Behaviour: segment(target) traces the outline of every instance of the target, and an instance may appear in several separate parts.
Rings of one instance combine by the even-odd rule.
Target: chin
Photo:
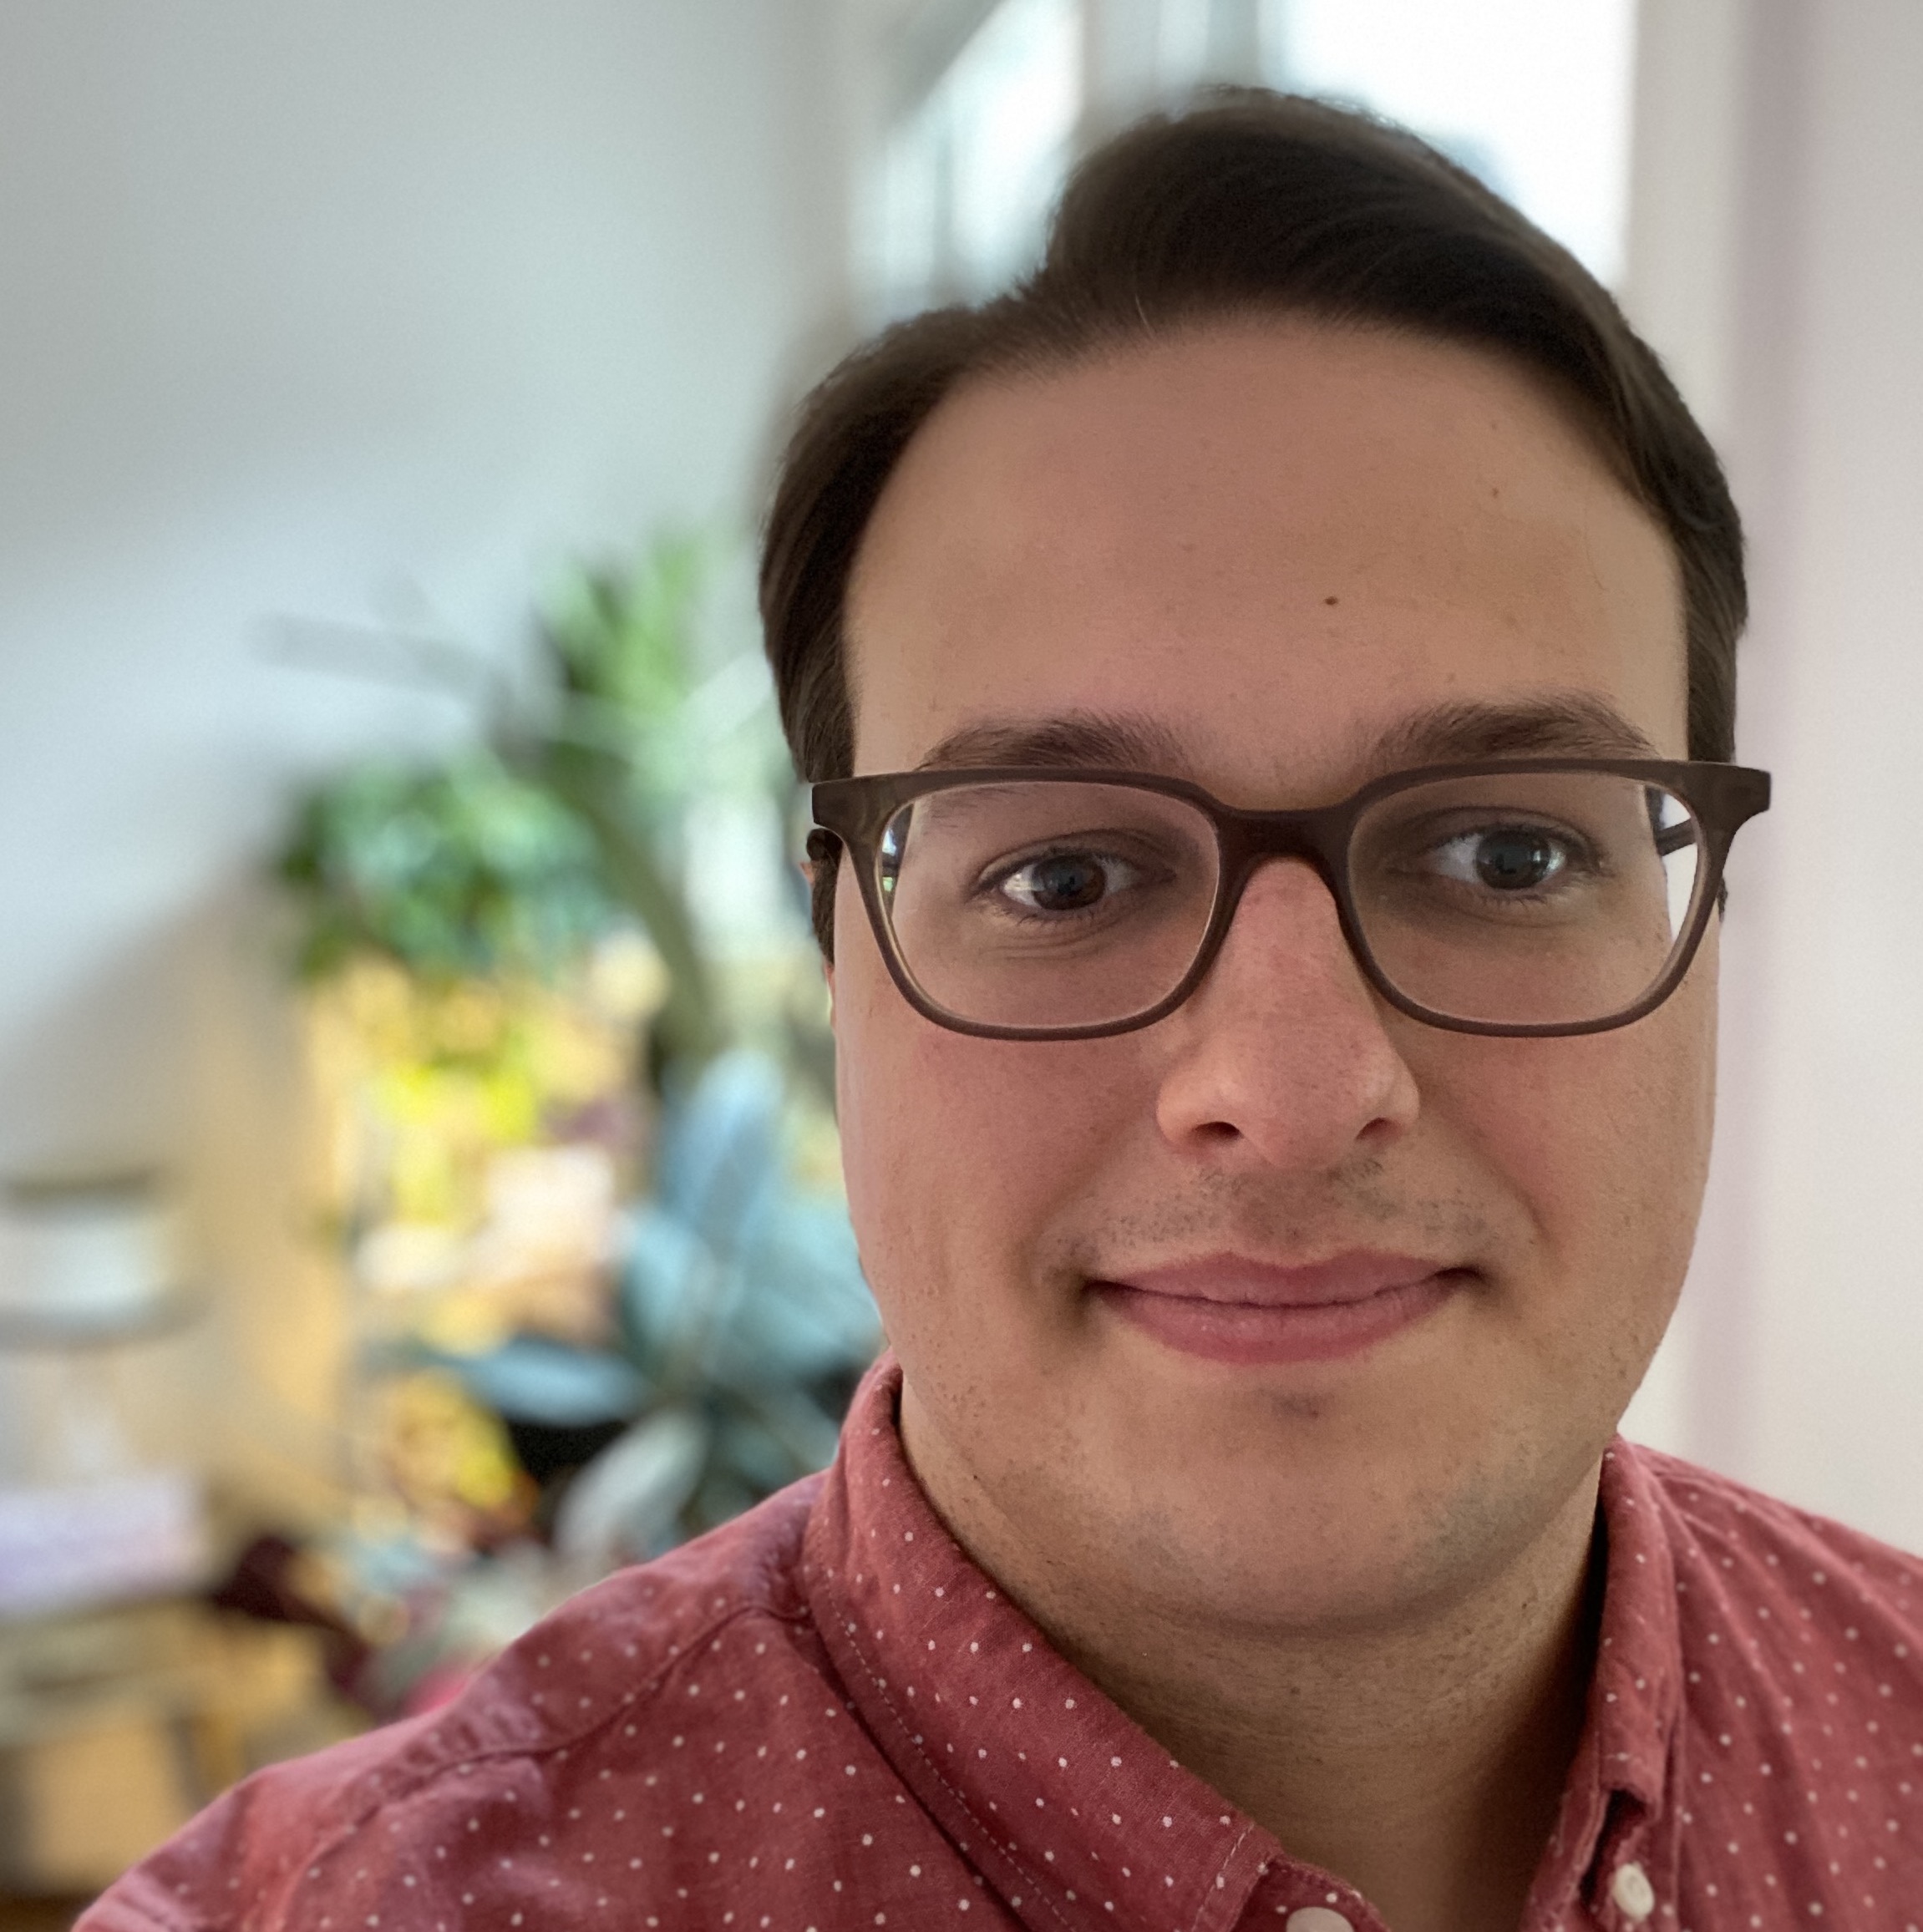
[[[1116,1589],[1161,1599],[1171,1618],[1216,1620],[1241,1627],[1365,1627],[1396,1620],[1481,1584],[1512,1554],[1520,1555],[1581,1489],[1611,1430],[1603,1418],[1580,1444],[1568,1433],[1507,1427],[1490,1412],[1438,1414],[1405,1405],[1400,1416],[1332,1417],[1313,1396],[1278,1395],[1264,1405],[1225,1404],[1153,1417],[1154,1404],[1125,1402],[1105,1436],[1109,1450],[1076,1456],[1054,1473],[1050,1511],[1083,1568],[1114,1578]]]

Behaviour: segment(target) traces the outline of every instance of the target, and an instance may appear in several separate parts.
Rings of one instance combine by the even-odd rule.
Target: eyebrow
[[[1460,701],[1439,705],[1398,722],[1360,746],[1356,764],[1367,776],[1433,763],[1528,756],[1656,758],[1661,755],[1651,739],[1611,704],[1591,693],[1571,691],[1544,694],[1512,702]],[[1072,712],[1043,719],[989,718],[963,725],[939,740],[917,763],[916,770],[1027,766],[1068,769],[1104,768],[1192,777],[1197,766],[1178,733],[1157,719],[1133,714]]]
[[[1393,725],[1368,746],[1367,763],[1384,771],[1427,763],[1536,755],[1656,759],[1662,754],[1650,738],[1609,702],[1589,692],[1554,692],[1509,702],[1463,701],[1433,707]]]
[[[1043,719],[988,719],[961,727],[938,741],[917,763],[917,770],[1006,766],[1126,768],[1181,775],[1189,772],[1190,762],[1175,733],[1159,722],[1145,717],[1075,712]]]

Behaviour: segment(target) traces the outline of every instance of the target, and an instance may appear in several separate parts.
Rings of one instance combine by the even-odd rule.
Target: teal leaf
[[[476,1399],[508,1419],[564,1427],[579,1427],[623,1420],[635,1414],[647,1398],[647,1383],[632,1364],[611,1353],[581,1349],[543,1337],[520,1335],[482,1356],[444,1357],[444,1362]]]

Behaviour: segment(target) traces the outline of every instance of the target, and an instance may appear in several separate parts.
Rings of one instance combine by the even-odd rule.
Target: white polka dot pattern
[[[1337,1878],[1292,1861],[1269,1835],[1181,1768],[1063,1659],[950,1540],[907,1470],[892,1423],[899,1372],[885,1359],[857,1395],[836,1467],[697,1544],[586,1592],[514,1647],[449,1709],[248,1781],[126,1879],[81,1920],[86,1932],[565,1932],[594,1927],[753,1932],[1022,1926],[1041,1932],[1124,1927],[1144,1932],[1385,1932],[1367,1901]],[[1618,1443],[1603,1470],[1608,1572],[1590,1718],[1525,1916],[1525,1932],[1777,1932],[1786,1926],[1923,1932],[1922,1564],[1687,1467]]]

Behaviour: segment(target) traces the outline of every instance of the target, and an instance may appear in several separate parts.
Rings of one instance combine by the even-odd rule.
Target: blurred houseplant
[[[277,870],[298,909],[297,969],[310,989],[318,1067],[334,1098],[337,1228],[358,1285],[362,1416],[396,1508],[370,1509],[332,1561],[330,1593],[363,1630],[385,1632],[378,1702],[397,1705],[591,1575],[709,1527],[830,1458],[845,1399],[880,1339],[835,1182],[817,988],[796,889],[783,880],[777,848],[789,786],[758,652],[719,651],[701,634],[712,548],[682,538],[658,542],[628,567],[577,575],[540,622],[535,688],[490,709],[471,747],[435,763],[348,769],[300,800]],[[715,827],[746,829],[748,847],[716,848]],[[536,1560],[520,1539],[538,1526],[552,1554]],[[765,834],[759,871],[740,856]]]

